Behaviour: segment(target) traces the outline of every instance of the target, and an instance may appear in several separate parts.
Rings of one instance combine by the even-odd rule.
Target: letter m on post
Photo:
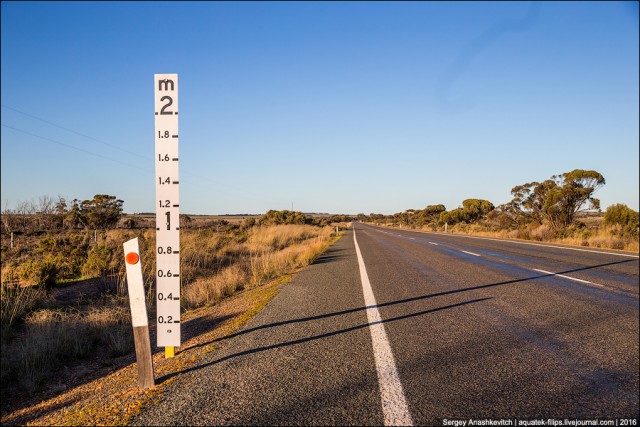
[[[164,80],[160,80],[158,81],[159,85],[159,91],[164,91],[162,90],[169,91],[167,90],[174,91],[174,84],[173,80],[166,79]]]

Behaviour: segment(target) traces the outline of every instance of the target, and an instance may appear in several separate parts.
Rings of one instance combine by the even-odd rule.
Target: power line
[[[128,163],[97,153],[87,150],[65,143],[58,141],[20,129],[10,125],[2,124],[3,127],[50,142],[87,154],[107,160],[127,166],[149,173],[152,172],[151,169],[145,169],[135,165]],[[211,191],[211,187],[197,182],[186,180],[191,184]],[[217,189],[231,195],[238,195],[221,189],[222,185],[218,185]],[[208,180],[208,179],[200,177],[201,179]],[[194,175],[193,173],[188,175]],[[226,187],[231,188],[227,185]]]
[[[144,156],[139,154],[122,148],[99,139],[76,131],[28,113],[22,111],[4,104],[0,104],[4,108],[11,110],[55,127],[97,142],[107,146],[147,160],[149,160],[149,156]],[[98,154],[87,150],[80,149],[76,147],[56,141],[18,129],[17,128],[5,125],[5,126],[18,131],[65,146],[90,154],[118,162],[124,164],[128,164]],[[209,179],[189,172],[184,172],[188,175],[190,175],[205,181],[210,181]]]
[[[134,165],[106,156],[68,144],[57,141],[49,138],[26,131],[9,125],[2,124],[3,127],[32,136],[38,138],[69,148],[94,156],[108,160],[118,163],[141,170],[145,172],[150,172],[150,170],[144,169]]]
[[[99,139],[76,131],[72,129],[65,127],[44,119],[9,106],[4,104],[0,104],[4,108],[17,112],[26,116],[58,128],[97,142],[107,146],[147,160],[149,160],[148,157],[122,148]],[[52,140],[48,138],[33,134],[27,132],[10,126],[4,126],[27,134],[56,143],[90,154],[118,162],[124,164],[128,164],[95,153]],[[211,182],[209,179],[189,172],[183,172],[202,180]]]
[[[3,107],[39,121],[46,123],[50,125],[58,128],[94,141],[107,146],[118,150],[138,157],[147,159],[147,157],[142,155],[125,149],[93,137],[73,130],[41,118],[6,105],[4,104],[0,104]]]
[[[111,148],[142,158],[146,160],[150,160],[148,157],[122,148],[99,139],[79,132],[17,109],[0,103],[2,107],[50,125],[77,135],[102,144]],[[3,126],[13,130],[45,140],[88,154],[138,169],[147,172],[151,172],[137,166],[90,151],[83,149],[26,131],[10,126],[2,124]],[[242,192],[244,197],[248,195],[255,200],[259,199],[267,202],[268,198],[247,192],[246,189],[242,189],[226,184],[217,183],[210,179],[188,171],[184,171],[180,173],[200,180],[208,182],[215,185],[219,191],[224,187]],[[191,181],[191,184],[210,190],[212,188],[196,182]],[[225,194],[236,195],[238,194],[222,190]]]

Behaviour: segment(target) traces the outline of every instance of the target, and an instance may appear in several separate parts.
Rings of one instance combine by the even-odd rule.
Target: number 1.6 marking
[[[158,160],[159,162],[170,161],[178,161],[178,158],[172,158],[168,155],[170,154],[158,154]]]

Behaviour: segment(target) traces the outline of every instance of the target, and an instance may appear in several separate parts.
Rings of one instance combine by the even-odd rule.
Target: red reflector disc
[[[137,253],[133,252],[131,252],[126,255],[126,262],[130,264],[135,264],[139,261],[139,257]]]

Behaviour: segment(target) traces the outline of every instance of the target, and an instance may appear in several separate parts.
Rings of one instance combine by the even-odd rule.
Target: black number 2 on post
[[[169,101],[161,108],[160,113],[162,115],[171,115],[174,113],[171,111],[165,111],[167,108],[173,104],[173,99],[169,96],[164,96],[159,100],[162,101]]]

